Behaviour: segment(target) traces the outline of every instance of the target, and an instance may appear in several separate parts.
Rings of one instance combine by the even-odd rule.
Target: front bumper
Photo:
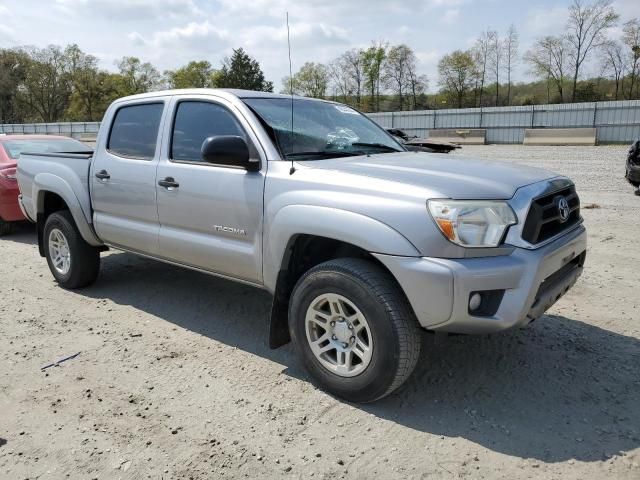
[[[493,257],[458,259],[421,258],[399,257],[378,254],[374,254],[393,274],[403,289],[421,325],[429,330],[457,333],[488,333],[526,325],[540,316],[558,300],[576,281],[582,272],[586,250],[586,231],[582,225],[545,246],[535,250],[516,248],[510,255]],[[469,310],[469,300],[471,293],[479,291],[504,291],[496,311],[491,316],[473,315]]]

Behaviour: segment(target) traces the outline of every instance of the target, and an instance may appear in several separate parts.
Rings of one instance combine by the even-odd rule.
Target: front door
[[[263,193],[267,161],[262,161],[261,171],[252,172],[232,166],[205,162],[201,156],[201,146],[207,137],[226,135],[242,136],[248,143],[253,157],[260,157],[244,119],[222,100],[214,100],[210,97],[190,98],[181,97],[173,100],[174,119],[167,129],[168,136],[157,173],[157,196],[160,227],[159,238],[160,255],[164,258],[194,267],[256,283],[262,282],[262,249]]]
[[[109,134],[99,140],[91,172],[91,193],[94,212],[94,223],[97,234],[107,244],[151,255],[158,255],[158,234],[159,228],[156,199],[156,173],[159,155],[159,132],[165,105],[163,101],[154,100],[154,102],[123,106],[115,112]]]

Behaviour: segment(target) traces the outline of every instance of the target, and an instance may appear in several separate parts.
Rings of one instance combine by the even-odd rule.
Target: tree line
[[[607,36],[608,30],[619,24],[620,16],[614,9],[611,0],[596,0],[590,4],[580,0],[575,0],[568,8],[564,33],[537,38],[531,48],[520,58],[518,54],[518,33],[513,25],[502,37],[497,31],[487,30],[481,34],[471,49],[455,51],[443,57],[438,64],[440,91],[457,107],[474,106],[577,102],[604,100],[635,99],[640,97],[640,91],[638,79],[640,72],[640,19],[634,18],[622,22],[622,40],[614,40]],[[522,83],[514,88],[512,77],[514,67],[521,58],[537,81],[524,88]],[[598,71],[594,77],[581,81],[586,65],[597,65]],[[514,99],[513,90],[518,90],[519,96]]]
[[[331,98],[354,105],[363,110],[379,112],[382,98],[390,94],[395,97],[397,104],[396,109],[400,110],[421,108],[425,106],[428,77],[418,72],[416,54],[410,47],[404,44],[391,46],[387,43],[379,42],[365,49],[350,49],[328,64],[306,62],[296,74],[282,79],[283,88],[282,92],[320,98]]]
[[[620,40],[608,38],[608,32],[621,21],[610,0],[574,0],[568,8],[564,33],[537,38],[527,51],[520,53],[518,32],[513,24],[504,34],[490,29],[481,33],[471,49],[454,51],[443,56],[438,63],[437,93],[428,94],[429,78],[419,72],[417,53],[406,44],[394,45],[381,41],[372,43],[369,47],[350,49],[328,63],[307,62],[295,73],[282,79],[282,93],[337,100],[365,111],[386,111],[557,103],[640,98],[640,18],[622,20],[622,33]],[[118,97],[167,88],[191,88],[224,87],[273,92],[274,84],[266,79],[259,63],[241,48],[237,49],[216,68],[207,60],[193,61],[175,70],[160,72],[151,64],[134,57],[122,57],[114,73],[99,68],[97,58],[84,52],[76,45],[62,47],[0,49],[0,123],[100,120],[107,106]],[[520,62],[536,80],[527,83],[514,81],[514,73]],[[585,71],[597,66],[595,73],[586,78]]]
[[[417,71],[417,56],[409,46],[378,42],[368,48],[349,50],[328,64],[308,62],[294,75],[283,79],[283,92],[323,98],[331,98],[352,104],[366,111],[500,106],[629,99],[640,98],[640,19],[634,18],[623,21],[621,41],[607,38],[608,31],[619,24],[620,16],[614,9],[611,0],[595,0],[591,3],[581,0],[575,0],[568,8],[564,32],[560,35],[539,37],[522,56],[519,51],[519,34],[514,24],[504,33],[489,29],[480,34],[471,49],[454,51],[443,56],[438,63],[438,93],[431,95],[426,94],[429,83],[428,78]],[[536,81],[514,83],[514,72],[521,61]],[[591,77],[583,79],[586,68],[595,65],[597,70]]]
[[[520,105],[626,99],[640,98],[640,19],[632,18],[623,23],[621,41],[606,37],[609,30],[619,24],[620,17],[613,7],[611,0],[595,0],[591,3],[575,0],[568,8],[564,32],[560,35],[537,38],[531,48],[520,55],[519,33],[513,24],[503,33],[489,29],[480,34],[471,49],[454,51],[443,56],[438,63],[438,93],[427,95],[429,79],[417,71],[417,54],[408,46],[378,42],[367,48],[349,50],[327,64],[308,62],[295,74],[282,80],[283,92],[322,98],[330,98],[351,104],[365,111],[380,111]],[[514,83],[514,72],[521,62],[536,81]],[[588,78],[583,78],[587,68],[595,65],[597,70]]]
[[[84,52],[76,45],[70,45],[64,48],[52,45],[45,48],[28,47],[9,49],[0,49],[0,123],[76,121],[99,121],[110,103],[120,97],[169,88],[204,88],[209,87],[238,88],[263,91],[273,91],[273,84],[266,80],[259,63],[241,48],[235,49],[230,57],[224,59],[220,67],[215,69],[209,61],[194,61],[175,70],[169,70],[162,73],[151,64],[134,57],[124,57],[116,63],[117,72],[110,72],[98,67],[98,58]]]

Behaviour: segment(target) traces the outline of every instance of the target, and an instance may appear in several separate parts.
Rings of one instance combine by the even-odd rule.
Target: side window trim
[[[214,99],[196,98],[187,98],[185,99],[178,99],[174,104],[170,126],[168,145],[168,149],[166,157],[170,163],[194,165],[206,167],[225,168],[245,170],[241,167],[233,165],[212,163],[195,160],[177,160],[173,158],[173,147],[175,126],[180,105],[184,103],[198,103],[215,105],[225,110],[235,121],[243,134],[243,136],[249,147],[250,153],[261,157],[255,146],[248,132],[243,124],[229,107]]]
[[[108,153],[117,157],[125,159],[152,162],[158,156],[159,146],[161,142],[161,136],[163,120],[166,107],[166,101],[155,99],[151,101],[143,101],[132,103],[127,103],[118,107],[113,114],[106,142],[105,149]],[[118,114],[122,109],[139,106],[145,106],[147,105],[162,105],[163,109],[161,113],[156,134],[155,150],[153,156],[149,157],[143,157],[123,154],[123,153],[114,151],[110,149],[111,139]]]

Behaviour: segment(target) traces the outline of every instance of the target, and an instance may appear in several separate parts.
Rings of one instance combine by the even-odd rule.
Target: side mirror
[[[259,162],[254,162],[250,161],[250,154],[248,144],[242,137],[236,136],[213,136],[205,139],[201,148],[201,155],[203,160],[209,163],[220,165],[236,166],[248,170],[254,171],[259,169]]]

